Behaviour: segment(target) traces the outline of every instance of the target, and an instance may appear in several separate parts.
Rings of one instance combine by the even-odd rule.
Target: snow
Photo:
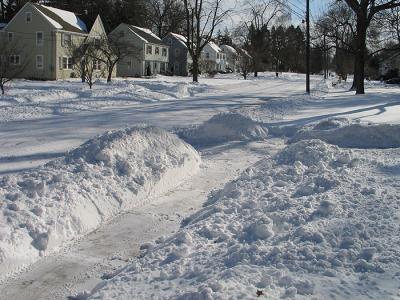
[[[57,22],[51,18],[49,17],[41,11],[39,10],[37,10],[41,15],[57,29],[63,29],[63,26],[61,25]]]
[[[263,140],[267,138],[268,134],[268,129],[264,126],[238,113],[223,113],[216,115],[199,126],[189,129],[183,130],[179,135],[188,142],[193,145],[209,145],[222,143],[230,141],[248,141]]]
[[[41,254],[46,256],[13,281],[0,287],[0,293],[11,299],[23,295],[32,295],[41,300],[80,294],[81,298],[108,299],[253,299],[258,291],[270,299],[290,298],[305,299],[397,299],[400,263],[399,230],[399,114],[400,108],[399,87],[373,82],[366,82],[366,95],[353,96],[348,83],[332,84],[312,75],[312,96],[304,95],[304,74],[282,73],[275,79],[275,73],[262,73],[245,81],[237,74],[221,74],[212,78],[200,78],[201,85],[189,83],[191,78],[159,77],[152,79],[118,79],[110,85],[99,81],[92,92],[76,81],[65,81],[60,83],[17,81],[0,100],[1,124],[0,164],[3,184],[8,190],[1,209],[7,213],[2,219],[18,216],[13,228],[19,232],[32,228],[31,235],[25,233],[26,245],[36,259]],[[120,178],[130,173],[130,166],[119,161],[133,155],[121,155],[119,146],[102,152],[101,143],[90,143],[76,151],[65,153],[98,133],[144,122],[175,132],[181,139],[173,137],[195,153],[188,143],[200,150],[203,160],[217,168],[210,174],[201,164],[199,173],[188,178],[188,182],[150,201],[153,205],[136,206],[125,215],[112,205],[110,218],[117,216],[111,223],[93,222],[93,228],[102,227],[86,237],[71,225],[69,233],[74,246],[63,248],[46,230],[47,222],[29,228],[20,215],[33,220],[46,218],[53,208],[31,202],[44,201],[58,207],[58,202],[47,199],[51,172],[81,174],[87,177],[74,177],[72,189],[78,202],[95,190],[101,203],[112,203],[92,183],[130,193]],[[34,200],[18,198],[15,191],[34,191]],[[163,143],[151,155],[169,158]],[[31,168],[58,157],[56,162],[37,169]],[[8,237],[8,227],[1,226],[0,237]],[[167,176],[177,184],[178,175]],[[88,163],[94,159],[103,161],[97,164]],[[72,163],[62,164],[68,157]]]
[[[222,45],[221,47],[224,51],[225,49],[234,54],[237,55],[237,51],[232,47],[228,45]]]
[[[183,36],[179,34],[173,33],[171,32],[170,34],[176,38],[177,40],[181,42],[181,44],[185,46],[186,48],[186,44],[187,40],[186,37]]]
[[[57,15],[65,21],[74,27],[83,31],[86,32],[88,31],[86,26],[85,23],[72,12],[67,11],[48,6],[42,5],[42,6],[51,11]]]
[[[400,191],[397,178],[386,174],[377,175],[383,164],[389,166],[399,160],[400,152],[391,150],[350,150],[327,144],[320,140],[307,140],[289,145],[274,156],[262,159],[220,190],[211,194],[204,208],[185,220],[180,231],[169,238],[159,240],[143,249],[142,256],[116,274],[112,279],[105,281],[93,290],[90,299],[125,299],[132,295],[139,299],[163,298],[170,299],[253,299],[259,289],[270,299],[294,297],[301,299],[338,298],[342,299],[387,298],[394,297],[398,291],[399,249],[399,217],[398,212]],[[395,276],[378,289],[378,281],[391,276]],[[377,160],[377,154],[386,161]]]
[[[2,230],[0,240],[0,269],[3,278],[7,273],[32,262],[49,252],[57,250],[63,243],[73,240],[93,230],[114,216],[139,205],[157,195],[164,193],[198,170],[200,158],[194,149],[173,135],[161,129],[147,126],[138,126],[105,133],[88,141],[62,158],[48,163],[42,167],[17,174],[2,177],[0,183],[0,196],[2,200],[0,221]]]
[[[388,124],[354,123],[347,119],[329,119],[313,125],[310,125],[297,132],[291,140],[291,142],[307,139],[318,139],[323,140],[329,143],[343,147],[358,148],[393,148],[400,147],[400,124]]]
[[[161,39],[156,35],[149,29],[148,28],[144,28],[136,26],[131,25],[131,26],[140,30],[152,36],[161,42]]]
[[[221,48],[213,42],[211,41],[209,41],[208,44],[214,51],[218,52],[222,52]]]

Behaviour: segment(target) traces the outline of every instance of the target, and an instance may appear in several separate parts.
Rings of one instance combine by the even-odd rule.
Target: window
[[[210,55],[207,51],[206,53],[206,58],[209,59],[210,57]]]
[[[10,55],[10,64],[15,65],[19,65],[20,63],[20,56],[18,55]]]
[[[43,55],[37,55],[36,58],[36,68],[39,69],[43,69],[44,64],[43,61]]]
[[[12,32],[8,32],[8,41],[11,42],[13,41],[13,33]]]
[[[96,70],[101,70],[101,61],[99,60],[94,60],[93,63],[93,69]]]
[[[62,69],[64,69],[68,70],[72,69],[72,58],[70,57],[63,57],[62,60]]]
[[[36,45],[39,46],[43,46],[43,32],[36,32]]]
[[[70,34],[62,33],[62,37],[61,42],[63,47],[67,47],[71,45],[71,36]]]
[[[152,54],[152,47],[153,46],[149,45],[148,44],[146,53],[148,54]]]
[[[167,49],[166,48],[162,48],[162,56],[167,56]]]
[[[158,55],[159,55],[159,47],[155,47],[155,54]]]
[[[180,54],[180,49],[175,49],[175,55],[177,58]]]
[[[96,47],[100,47],[101,42],[99,38],[95,38],[94,41],[95,48]]]
[[[172,40],[171,39],[167,39],[167,43],[168,45],[172,45]]]
[[[218,52],[217,55],[217,59],[219,59],[220,58]]]
[[[32,13],[30,12],[26,12],[26,16],[25,14],[26,18],[26,23],[30,23],[32,20]]]

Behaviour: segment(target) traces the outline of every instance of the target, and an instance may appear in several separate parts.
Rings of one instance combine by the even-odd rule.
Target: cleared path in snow
[[[270,140],[266,143],[234,143],[203,150],[203,165],[198,173],[174,190],[154,200],[150,203],[118,217],[74,244],[67,247],[61,252],[44,258],[24,271],[14,279],[10,279],[0,286],[0,299],[62,299],[84,290],[90,290],[100,281],[99,274],[110,274],[139,254],[139,247],[144,243],[152,241],[161,236],[170,234],[178,229],[183,218],[198,210],[207,199],[208,195],[212,190],[222,188],[224,184],[240,174],[243,170],[263,157],[267,153],[273,153],[282,147],[282,141],[276,140]]]

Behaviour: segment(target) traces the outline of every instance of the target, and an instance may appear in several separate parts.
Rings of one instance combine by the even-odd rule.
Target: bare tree
[[[355,33],[356,21],[354,12],[343,2],[336,2],[332,4],[327,12],[319,18],[315,25],[314,31],[313,44],[324,44],[324,50],[335,49],[334,63],[337,74],[341,76],[341,78],[346,80],[347,74],[354,71],[354,56],[356,52],[354,41],[355,41]]]
[[[247,51],[243,49],[239,49],[238,52],[239,60],[239,64],[240,72],[244,79],[246,80],[249,73],[250,73],[252,65],[253,65],[252,60],[252,58]]]
[[[107,71],[107,82],[111,82],[113,72],[117,63],[123,59],[128,56],[135,56],[139,57],[142,50],[129,44],[124,39],[121,35],[114,35],[107,37],[103,37],[97,40],[95,45],[93,45],[95,51],[89,51],[86,55],[95,55],[91,59],[96,59],[101,62],[105,64]]]
[[[5,85],[21,75],[26,68],[29,62],[25,57],[21,60],[21,55],[19,54],[21,49],[15,42],[10,42],[5,38],[1,39],[1,34],[0,37],[1,41],[0,46],[0,86],[1,94],[4,95],[5,93]]]
[[[186,33],[187,39],[186,43],[188,51],[192,58],[192,68],[193,82],[198,82],[199,64],[202,50],[212,38],[215,28],[222,22],[224,18],[229,12],[228,10],[224,10],[222,6],[222,0],[184,0],[184,8],[186,16]]]
[[[270,27],[275,23],[285,21],[290,17],[287,11],[285,0],[263,0],[259,1],[255,0],[247,0],[245,7],[245,11],[247,20],[240,25],[243,28],[240,30],[245,37],[245,47],[249,52],[252,58],[253,63],[254,75],[256,77],[261,69],[262,61],[268,51],[268,47],[270,46],[269,35]]]
[[[148,0],[149,10],[152,15],[149,19],[156,31],[159,37],[163,38],[168,32],[176,32],[180,33],[183,28],[185,20],[185,13],[182,7],[182,0]]]
[[[348,6],[352,9],[356,16],[355,53],[354,81],[353,85],[356,91],[356,94],[365,94],[364,84],[366,55],[367,51],[367,32],[375,15],[380,12],[400,6],[400,0],[344,0]]]
[[[91,90],[96,78],[103,77],[105,73],[105,69],[101,65],[101,61],[97,58],[101,57],[101,53],[99,49],[99,39],[90,39],[76,45],[77,44],[72,43],[69,49],[70,53],[73,63],[73,68],[78,74],[82,80],[82,82],[86,82],[88,85]]]

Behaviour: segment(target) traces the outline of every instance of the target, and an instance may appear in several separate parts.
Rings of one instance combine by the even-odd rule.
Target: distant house
[[[7,23],[4,23],[0,22],[0,31],[4,29],[7,25]]]
[[[174,75],[183,76],[187,76],[192,63],[192,59],[188,51],[186,44],[186,39],[184,36],[174,33],[169,33],[163,38],[163,42],[169,46],[169,56],[168,73]]]
[[[83,43],[88,38],[94,38],[106,35],[100,16],[97,18],[89,32],[84,22],[72,12],[66,11],[43,5],[27,2],[14,17],[4,28],[2,32],[2,39],[6,39],[7,42],[13,43],[16,53],[10,58],[14,64],[24,64],[24,69],[18,77],[46,80],[54,80],[70,78],[78,75],[71,68],[73,67],[70,47],[71,43],[76,44]],[[99,61],[97,67],[99,72],[103,67]]]
[[[202,63],[201,61],[202,66],[201,67],[202,71],[209,72],[224,72],[225,70],[225,54],[219,46],[214,43],[215,42],[209,41],[205,46],[202,51],[201,58]]]
[[[117,63],[117,76],[126,77],[142,76],[158,74],[165,74],[168,66],[168,57],[169,47],[162,42],[162,40],[148,29],[122,23],[113,30],[109,35],[111,37],[120,39],[131,48],[130,54],[122,59]]]
[[[232,47],[228,45],[221,45],[220,47],[225,55],[226,56],[225,63],[226,69],[231,71],[234,72],[238,72],[239,64],[239,55],[237,51]]]

